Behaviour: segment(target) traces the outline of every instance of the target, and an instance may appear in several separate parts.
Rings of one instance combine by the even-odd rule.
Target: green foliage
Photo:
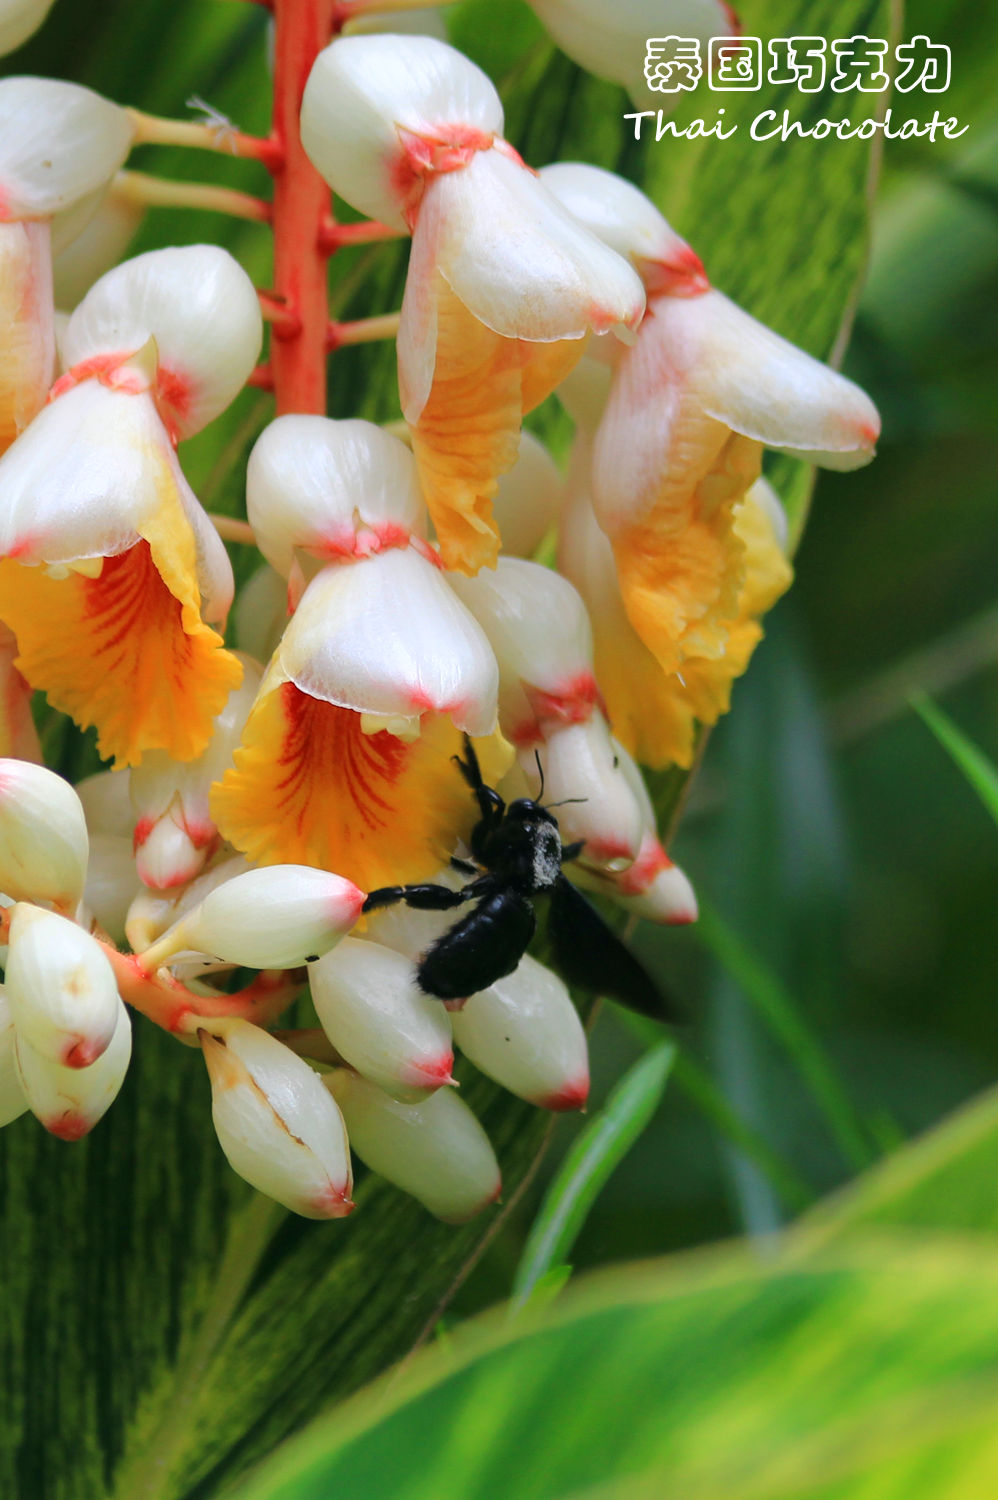
[[[700,1500],[936,1500],[985,1495],[993,1485],[998,1407],[998,1268],[993,1184],[998,1157],[998,1100],[991,1094],[820,1209],[762,1258],[735,1247],[593,1276],[550,1309],[507,1325],[493,1314],[462,1330],[445,1351],[425,1355],[400,1378],[378,1384],[283,1450],[240,1492],[244,1500],[313,1500],[339,1493],[357,1500],[427,1500],[442,1493],[499,1500],[514,1488],[526,1500],[558,1500],[562,1497],[695,1497]]]

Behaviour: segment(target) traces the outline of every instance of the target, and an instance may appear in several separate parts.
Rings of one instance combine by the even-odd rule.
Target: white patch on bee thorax
[[[538,828],[533,858],[533,880],[536,889],[541,890],[553,886],[560,873],[562,848],[560,836],[557,829],[546,824]]]

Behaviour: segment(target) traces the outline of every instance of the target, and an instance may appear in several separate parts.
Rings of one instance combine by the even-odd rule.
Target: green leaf
[[[523,1307],[542,1278],[568,1258],[591,1207],[608,1178],[649,1123],[662,1098],[677,1053],[674,1044],[662,1042],[637,1061],[613,1089],[604,1106],[581,1131],[551,1184],[531,1227],[513,1285],[513,1308]]]
[[[803,1263],[723,1251],[602,1274],[579,1283],[543,1316],[504,1323],[493,1315],[459,1331],[452,1352],[424,1356],[390,1384],[382,1382],[290,1444],[239,1491],[241,1500],[384,1500],[436,1500],[442,1494],[501,1500],[557,1500],[611,1496],[754,1500],[808,1496],[924,1500],[991,1493],[998,1408],[998,1267],[992,1243],[949,1238],[919,1242],[896,1234],[830,1249]]]
[[[967,738],[951,719],[926,696],[921,694],[911,697],[911,705],[963,773],[994,821],[998,824],[998,768],[974,743]]]

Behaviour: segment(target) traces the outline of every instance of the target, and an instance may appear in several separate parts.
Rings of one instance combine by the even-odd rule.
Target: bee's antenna
[[[588,798],[571,798],[563,799],[557,803],[545,805],[548,810],[566,805],[575,804],[579,804],[587,802]]]
[[[539,803],[543,797],[544,791],[544,772],[538,750],[535,747],[535,761],[540,782],[540,787],[537,799]]]

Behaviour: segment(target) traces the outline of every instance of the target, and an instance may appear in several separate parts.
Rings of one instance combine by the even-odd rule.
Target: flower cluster
[[[204,1054],[218,1139],[235,1171],[288,1208],[314,1218],[342,1217],[353,1207],[351,1153],[446,1220],[461,1221],[498,1197],[500,1169],[483,1130],[454,1087],[454,1050],[507,1090],[546,1110],[582,1109],[590,1087],[585,1030],[565,983],[531,955],[510,952],[503,976],[445,1004],[421,983],[424,956],[476,908],[466,877],[489,874],[476,838],[486,799],[554,809],[568,877],[638,918],[675,925],[696,920],[694,889],[663,847],[640,766],[690,765],[700,727],[716,722],[761,635],[761,617],[791,583],[784,510],[760,471],[764,447],[842,469],[871,458],[879,419],[861,390],[760,325],[712,286],[699,258],[632,184],[582,163],[530,168],[503,136],[503,109],[490,79],[438,37],[353,28],[317,52],[300,105],[292,78],[314,0],[276,9],[274,138],[261,142],[227,131],[225,143],[276,174],[275,203],[117,175],[134,141],[217,143],[210,128],[158,122],[72,85],[19,77],[0,82],[0,966],[0,1123],[30,1109],[51,1132],[71,1140],[93,1128],[126,1077],[134,1009]],[[397,338],[400,424],[326,417],[322,382],[327,347],[396,330],[396,319],[327,325],[325,258],[340,241],[412,236]],[[136,205],[172,194],[273,224],[277,290],[260,294],[231,255],[212,245],[156,250],[112,266],[84,292],[57,338],[52,245],[78,243],[93,215],[109,212],[116,257]],[[184,477],[176,445],[220,416],[249,381],[275,391],[279,413],[253,445],[246,478],[246,523],[208,516]],[[95,737],[108,768],[73,787],[44,767],[30,709],[33,690]],[[593,0],[535,0],[538,13],[570,55],[636,88]],[[555,391],[577,426],[567,478],[522,420]],[[234,578],[223,538],[254,541],[264,560],[234,610],[240,651],[225,642]],[[732,29],[731,12],[713,0],[686,0],[682,23],[705,36]],[[48,8],[23,4],[0,14],[0,46],[16,46]],[[613,21],[644,36],[661,7],[629,0]],[[338,227],[328,214],[330,188],[371,221]],[[483,778],[474,797],[460,771],[464,754]],[[264,318],[272,323],[269,358],[260,365]]]

